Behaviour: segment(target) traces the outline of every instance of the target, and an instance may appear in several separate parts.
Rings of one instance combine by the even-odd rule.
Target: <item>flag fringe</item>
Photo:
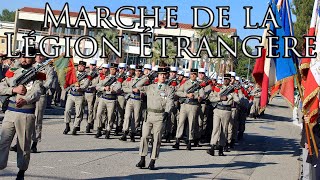
[[[303,108],[308,104],[310,100],[314,98],[319,93],[320,89],[318,86],[317,88],[306,97],[304,97],[303,102]]]

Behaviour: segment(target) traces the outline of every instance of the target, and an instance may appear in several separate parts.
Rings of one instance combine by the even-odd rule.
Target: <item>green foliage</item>
[[[175,62],[176,50],[174,46],[174,43],[170,41],[167,41],[165,45],[166,47],[166,56],[167,54],[168,58],[161,58],[161,45],[160,41],[155,41],[153,45],[152,51],[153,55],[152,59],[151,57],[152,62],[157,62],[158,59],[159,61],[159,65],[162,66],[166,65],[167,64],[169,65],[174,63]]]
[[[303,52],[303,45],[304,41],[303,39],[303,35],[306,35],[310,26],[311,19],[312,15],[313,6],[314,4],[314,0],[293,0],[292,12],[296,17],[296,21],[294,24],[294,34],[295,36],[298,40],[298,48],[297,48],[300,53]]]
[[[96,36],[96,37],[99,47],[102,47],[102,37],[105,37],[113,46],[117,47],[118,45],[117,35],[118,35],[117,31],[109,29],[102,29],[100,30],[99,30]],[[104,61],[106,62],[104,63],[109,63],[110,59],[111,61],[112,55],[115,53],[112,50],[105,45],[104,44],[105,48],[105,52],[107,57]]]
[[[7,9],[3,9],[1,14],[0,15],[0,21],[5,21],[14,22],[15,20],[15,11],[10,11]]]

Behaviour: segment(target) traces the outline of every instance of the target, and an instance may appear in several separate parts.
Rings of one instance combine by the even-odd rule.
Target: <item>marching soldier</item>
[[[198,113],[199,103],[202,99],[204,95],[204,92],[202,88],[198,89],[193,92],[188,92],[189,89],[195,85],[195,83],[198,83],[196,79],[197,78],[198,70],[196,69],[191,69],[190,78],[190,79],[180,86],[176,93],[176,95],[180,97],[185,99],[182,103],[180,110],[178,127],[177,129],[176,138],[176,142],[173,148],[178,149],[179,149],[180,140],[182,137],[184,130],[185,122],[187,118],[188,120],[189,127],[188,140],[187,149],[191,151],[191,141],[196,139],[195,128],[198,118]]]
[[[203,90],[205,95],[201,102],[199,110],[198,131],[198,136],[195,142],[195,146],[200,146],[199,143],[200,139],[204,139],[205,134],[206,132],[207,125],[208,121],[207,123],[208,116],[207,118],[208,113],[208,109],[207,104],[206,106],[208,96],[211,92],[212,87],[211,86],[212,82],[205,82],[205,71],[207,71],[203,68],[199,68],[198,75],[198,81],[200,82],[200,86],[201,86]]]
[[[250,95],[253,96],[252,107],[251,105],[250,114],[250,118],[254,118],[257,119],[255,118],[259,115],[260,107],[260,102],[261,92],[261,88],[259,84],[256,84],[255,88],[250,92]]]
[[[85,71],[86,66],[86,62],[82,61],[79,61],[78,69],[77,74],[77,79],[81,82],[76,82],[70,89],[70,94],[67,95],[67,99],[65,111],[64,116],[64,122],[66,123],[66,127],[63,133],[63,134],[67,134],[70,130],[71,114],[72,107],[75,105],[75,114],[76,112],[75,119],[73,124],[73,128],[72,135],[76,135],[78,130],[79,132],[80,130],[80,124],[83,118],[83,111],[84,97],[84,93],[88,87],[90,82]]]
[[[94,121],[93,117],[94,105],[96,90],[96,86],[98,83],[99,78],[98,75],[98,70],[96,69],[96,65],[97,61],[92,59],[90,62],[89,69],[90,69],[88,75],[90,83],[88,87],[85,92],[85,101],[87,102],[88,108],[88,120],[86,128],[86,133],[90,133],[90,129],[93,129],[93,125]]]
[[[215,91],[210,93],[209,98],[210,102],[215,103],[214,115],[213,124],[213,129],[212,133],[211,142],[210,141],[211,148],[206,152],[209,154],[213,156],[214,156],[214,150],[216,146],[219,151],[219,156],[225,156],[223,153],[223,147],[225,147],[227,142],[228,123],[230,122],[232,111],[231,113],[232,104],[235,102],[239,102],[239,98],[237,94],[235,93],[234,92],[234,87],[230,85],[231,74],[225,74],[224,77],[224,85],[219,89],[215,88]]]
[[[110,65],[110,74],[104,80],[99,82],[99,83],[96,87],[96,89],[102,93],[101,97],[100,97],[97,111],[98,123],[98,129],[97,133],[95,137],[98,138],[102,136],[102,124],[103,122],[102,115],[106,110],[107,112],[107,122],[104,122],[104,123],[106,127],[105,138],[108,139],[110,138],[110,133],[113,127],[114,120],[115,118],[115,114],[114,112],[116,107],[117,95],[118,91],[121,87],[121,83],[117,82],[116,74],[118,66],[118,64],[112,63]]]
[[[227,142],[226,146],[225,147],[225,151],[228,152],[229,152],[230,149],[234,147],[235,141],[234,129],[237,127],[236,125],[238,118],[238,103],[234,102],[232,105],[231,116],[231,118],[228,125]],[[231,79],[230,86],[234,86],[236,88],[236,82],[235,77],[236,79],[236,73],[234,72],[229,72],[230,76],[231,74]],[[238,92],[238,91],[240,87],[235,90]]]
[[[147,117],[147,99],[146,95],[144,91],[140,91],[141,97],[142,97],[141,110],[141,115],[140,122],[143,123]],[[152,69],[152,65],[150,64],[145,64],[143,70],[143,76],[147,76],[149,74]],[[146,80],[145,85],[148,85],[152,83],[153,82],[147,81]]]
[[[117,101],[117,106],[118,118],[117,127],[115,133],[116,134],[117,134],[122,131],[123,123],[124,119],[125,107],[125,94],[122,89],[120,89],[118,94]],[[126,72],[125,74],[126,67],[126,63],[120,63],[119,65],[118,82],[121,83],[121,88],[122,86],[122,84],[126,77]]]
[[[38,75],[26,85],[14,86],[13,82],[21,75],[27,70],[33,66],[31,65],[35,62],[35,58],[28,58],[23,55],[20,59],[21,67],[17,68],[11,68],[9,73],[6,73],[6,77],[1,81],[0,86],[0,95],[8,95],[10,96],[8,108],[6,112],[2,123],[2,127],[0,145],[0,168],[1,170],[7,167],[8,158],[9,154],[9,148],[16,132],[18,138],[17,145],[17,165],[19,169],[17,176],[17,180],[24,179],[24,172],[28,169],[30,158],[30,147],[35,124],[35,112],[36,106],[35,104],[39,99],[41,95],[41,81],[45,79],[45,74],[41,73],[36,74]],[[36,53],[34,48],[28,48],[30,55],[35,55]],[[24,53],[25,51],[21,52]]]
[[[168,117],[169,113],[173,106],[174,90],[168,86],[165,82],[167,72],[166,68],[162,68],[158,67],[158,83],[145,86],[145,82],[149,81],[148,77],[146,77],[136,84],[138,89],[134,89],[136,92],[143,89],[147,95],[147,107],[148,113],[147,118],[143,124],[142,133],[140,144],[139,154],[141,158],[140,162],[135,166],[141,168],[145,167],[145,158],[148,153],[148,139],[152,131],[153,137],[153,142],[151,154],[151,159],[150,163],[148,167],[151,170],[155,170],[155,161],[159,156],[161,141],[161,137],[163,128],[165,121]]]
[[[46,74],[46,79],[41,86],[41,95],[39,101],[36,102],[35,116],[36,116],[35,128],[32,136],[32,140],[33,142],[31,148],[31,152],[36,154],[37,150],[37,143],[41,141],[42,128],[42,124],[44,112],[47,104],[47,96],[48,98],[47,92],[51,89],[53,82],[54,74],[53,69],[52,67],[48,65],[41,72],[45,74]],[[45,61],[45,57],[43,55],[39,54],[40,55],[37,55],[35,59],[36,63],[35,62],[34,67],[38,67],[44,64],[41,64]],[[39,53],[41,51],[37,50],[38,54]]]
[[[172,110],[169,115],[169,119],[166,122],[165,128],[165,132],[164,137],[165,135],[166,142],[170,142],[170,139],[174,137],[171,136],[174,136],[176,132],[175,132],[177,128],[177,117],[178,109],[177,111],[178,105],[178,98],[174,96],[174,106],[172,109]],[[169,78],[166,83],[172,88],[173,88],[174,92],[175,92],[178,87],[178,82],[177,75],[178,67],[170,67]]]
[[[124,80],[123,86],[123,90],[127,95],[128,99],[126,104],[124,121],[123,128],[123,133],[124,133],[120,139],[120,140],[125,141],[127,140],[127,136],[129,132],[129,126],[131,123],[131,131],[130,138],[132,142],[135,142],[135,138],[136,130],[137,129],[139,125],[139,121],[141,106],[141,96],[140,92],[134,92],[133,90],[136,83],[140,80],[142,72],[142,66],[138,65],[135,70],[135,74],[134,78],[128,77],[125,82]],[[131,116],[133,113],[133,118],[132,118],[134,122],[130,123]]]
[[[98,80],[97,84],[105,79],[109,70],[110,66],[109,64],[102,64],[101,69],[102,67],[100,74],[99,72]],[[97,92],[96,95],[94,105],[93,115],[93,119],[94,121],[98,121],[97,115],[97,111],[99,102],[99,100],[102,94],[101,92]],[[106,118],[106,116],[104,112],[102,115],[102,119],[104,119]],[[98,122],[94,123],[97,127]],[[106,120],[102,121],[104,122]]]

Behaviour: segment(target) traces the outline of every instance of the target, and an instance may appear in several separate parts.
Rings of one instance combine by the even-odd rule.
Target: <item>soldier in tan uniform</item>
[[[255,118],[259,115],[260,107],[261,90],[261,88],[259,84],[256,84],[254,89],[250,92],[250,96],[251,95],[253,96],[253,100],[252,103],[253,103],[250,110],[250,116],[251,118]]]
[[[211,148],[206,152],[214,157],[214,150],[216,146],[219,151],[219,156],[224,156],[223,151],[223,147],[225,147],[227,142],[227,140],[228,124],[231,118],[231,105],[235,102],[239,102],[239,98],[237,94],[235,93],[234,92],[234,87],[229,85],[231,76],[230,74],[225,74],[224,77],[224,84],[221,88],[210,93],[209,98],[210,102],[215,103],[214,107],[215,107],[214,111],[213,128],[211,140],[210,145],[211,143]]]
[[[207,123],[208,116],[207,118],[208,112],[207,114],[208,108],[206,104],[207,104],[208,97],[211,92],[212,87],[210,83],[213,83],[211,82],[205,82],[205,76],[206,78],[205,72],[207,71],[203,68],[199,68],[198,75],[198,81],[200,82],[200,86],[201,86],[203,90],[205,95],[200,103],[201,104],[199,109],[198,128],[197,133],[198,133],[197,137],[195,141],[195,146],[200,146],[199,143],[200,139],[204,139],[208,122]]]
[[[184,131],[185,123],[186,119],[188,119],[189,128],[188,137],[187,149],[191,151],[191,141],[193,141],[196,136],[195,127],[198,120],[198,111],[200,103],[201,102],[204,95],[204,92],[202,88],[198,88],[193,92],[188,93],[189,88],[198,83],[196,79],[197,79],[198,70],[196,69],[191,69],[190,78],[189,80],[188,80],[179,87],[176,93],[177,97],[178,96],[185,99],[184,100],[180,102],[182,103],[180,110],[178,127],[177,128],[176,138],[176,142],[173,148],[178,149],[179,149],[180,140],[182,137]]]
[[[39,101],[37,101],[36,106],[35,114],[36,118],[35,130],[32,136],[32,140],[33,142],[31,148],[31,152],[36,154],[37,150],[37,143],[41,141],[42,128],[42,124],[44,112],[47,104],[47,99],[48,95],[47,92],[51,89],[53,82],[54,74],[53,69],[54,68],[49,65],[48,64],[41,72],[45,74],[46,74],[46,79],[43,83],[41,87],[41,95]],[[42,64],[45,60],[44,56],[40,54],[41,55],[37,55],[35,59],[36,63],[35,62],[34,67],[38,67],[42,65]],[[37,52],[40,53],[39,49]]]
[[[125,101],[126,103],[125,96],[126,94],[124,93],[122,89],[120,89],[117,98],[117,113],[118,119],[117,126],[115,132],[116,135],[122,131],[124,119],[125,109]],[[126,67],[126,63],[120,63],[119,66],[119,71],[117,77],[118,75],[118,82],[121,83],[121,88],[122,86],[122,84],[126,78],[126,73],[125,71]]]
[[[69,130],[70,132],[70,127],[69,123],[71,122],[71,111],[73,106],[75,106],[75,114],[76,112],[75,119],[73,125],[73,129],[72,134],[75,135],[77,134],[77,131],[80,131],[80,124],[83,118],[83,111],[84,97],[84,93],[88,87],[90,82],[85,71],[86,66],[86,62],[82,61],[79,61],[79,62],[77,74],[78,81],[81,77],[86,76],[79,82],[75,83],[70,89],[70,94],[67,95],[67,99],[66,106],[64,114],[64,122],[66,123],[66,127],[63,133],[64,134],[68,134]]]
[[[122,86],[123,91],[127,94],[128,99],[126,104],[124,121],[123,128],[123,133],[124,133],[120,139],[120,140],[125,141],[127,140],[127,136],[129,131],[129,126],[131,123],[131,132],[130,137],[132,142],[135,142],[135,138],[136,130],[137,129],[139,125],[141,105],[141,96],[140,92],[134,92],[133,89],[135,89],[134,85],[140,80],[142,73],[142,65],[141,67],[140,65],[136,67],[135,74],[134,78],[127,78],[123,83],[123,88]],[[133,113],[133,118],[131,118],[131,117]]]
[[[93,115],[93,119],[95,122],[96,127],[99,127],[97,126],[98,122],[97,124],[98,119],[97,116],[97,112],[99,101],[100,98],[102,94],[101,92],[97,92],[96,95],[94,106]],[[97,85],[100,81],[103,81],[106,77],[108,74],[110,66],[110,64],[102,64],[101,68],[102,68],[100,73],[99,74]],[[102,115],[104,120],[106,117],[105,113]]]
[[[106,129],[105,138],[108,139],[110,138],[110,133],[113,127],[113,125],[115,117],[115,113],[114,113],[116,106],[117,96],[118,90],[122,89],[121,88],[121,84],[117,82],[116,73],[118,65],[113,63],[111,63],[110,68],[110,73],[108,77],[107,77],[102,81],[100,81],[96,88],[98,91],[102,92],[102,94],[99,100],[98,110],[97,111],[98,125],[98,129],[97,133],[95,137],[98,138],[102,136],[102,122],[103,124],[102,114],[104,114],[106,110],[107,112],[107,122],[104,122]]]
[[[28,167],[30,159],[30,147],[35,124],[35,110],[36,106],[35,104],[39,99],[41,95],[41,89],[40,87],[42,83],[41,81],[45,79],[45,73],[37,73],[43,77],[41,80],[39,75],[38,77],[32,80],[26,85],[21,85],[14,87],[13,84],[14,80],[16,79],[32,66],[35,61],[35,58],[29,58],[23,57],[19,59],[21,63],[21,68],[16,68],[12,69],[0,83],[0,95],[10,95],[9,104],[3,120],[2,125],[0,145],[0,168],[1,170],[7,167],[8,158],[9,154],[9,149],[16,132],[18,137],[17,156],[17,165],[19,169],[17,176],[17,180],[24,179],[24,174]],[[35,55],[35,51],[33,48],[29,48],[30,55]]]
[[[89,71],[88,75],[90,82],[89,86],[88,87],[85,92],[85,100],[87,104],[88,108],[88,122],[86,129],[86,133],[90,133],[90,129],[93,129],[93,124],[94,122],[93,115],[96,92],[96,86],[98,83],[99,78],[98,75],[99,74],[97,68],[96,70],[96,65],[97,61],[95,60],[90,60]]]
[[[155,162],[159,155],[161,142],[161,138],[163,127],[165,123],[164,121],[168,118],[169,113],[173,107],[173,103],[174,91],[171,87],[165,84],[167,69],[158,67],[158,83],[149,85],[144,87],[144,83],[151,80],[147,77],[146,77],[136,84],[138,89],[134,89],[134,91],[138,91],[143,89],[147,95],[147,109],[148,113],[147,118],[143,124],[142,131],[142,137],[141,137],[139,154],[141,158],[140,162],[136,166],[140,168],[145,167],[145,158],[148,153],[148,141],[152,131],[153,137],[153,142],[151,154],[151,159],[150,163],[148,167],[151,170],[155,170]]]

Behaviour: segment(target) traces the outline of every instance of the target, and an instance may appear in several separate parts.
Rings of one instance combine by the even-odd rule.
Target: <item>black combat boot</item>
[[[121,134],[122,127],[118,126],[117,125],[115,132],[115,134],[113,135],[118,136],[119,134],[120,132]]]
[[[218,155],[221,156],[226,156],[223,152],[223,146],[219,146],[218,151],[219,149],[219,151]]]
[[[80,131],[80,126],[75,128],[77,130],[75,131]]]
[[[10,151],[18,152],[17,151],[17,144],[13,146],[11,148],[10,146]]]
[[[105,139],[110,139],[110,131],[106,130],[105,135]]]
[[[192,144],[191,146],[191,141],[190,139],[187,143],[187,150],[191,150]]]
[[[102,128],[99,127],[97,130],[97,132],[95,136],[95,138],[98,138],[102,136],[102,131],[101,133],[102,129]]]
[[[70,127],[69,123],[66,123],[66,127],[63,133],[64,134],[68,134],[69,130],[70,132]]]
[[[212,156],[214,156],[215,152],[215,145],[212,145],[210,149],[207,150],[207,154],[208,154]]]
[[[145,162],[145,156],[141,156],[141,157],[140,161],[136,164],[136,167],[143,168],[144,168],[146,163]]]
[[[194,147],[202,147],[200,144],[200,140],[199,139],[195,139],[197,140],[194,140]]]
[[[228,143],[225,144],[227,145],[223,148],[224,150],[224,152],[230,152],[230,144]]]
[[[24,176],[25,170],[19,170],[18,174],[17,175],[16,180],[24,180]]]
[[[150,163],[149,164],[148,169],[152,170],[156,170],[155,165],[155,159],[151,159]]]
[[[77,135],[77,127],[74,127],[72,133],[72,135]]]
[[[180,142],[179,138],[176,138],[176,142],[175,145],[171,146],[175,149],[179,149],[180,143]]]
[[[131,142],[135,142],[135,133],[131,132],[130,135],[130,140]]]
[[[127,141],[127,134],[129,133],[126,132],[125,131],[119,140],[123,141]]]
[[[37,153],[38,152],[37,149],[37,142],[33,142],[31,148],[31,153]]]
[[[87,123],[86,129],[86,133],[90,133],[90,129],[93,129],[90,127],[94,126],[90,123],[88,125]]]

